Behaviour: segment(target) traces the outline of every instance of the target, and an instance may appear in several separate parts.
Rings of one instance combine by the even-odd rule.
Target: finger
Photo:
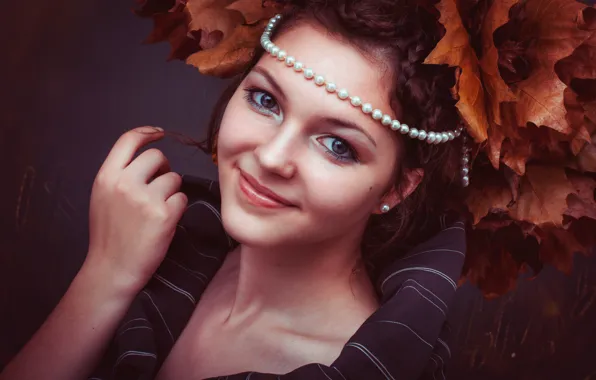
[[[188,203],[187,195],[181,192],[177,192],[171,196],[166,200],[166,203],[170,209],[173,213],[172,217],[179,221],[182,217]]]
[[[129,165],[137,151],[142,147],[152,142],[159,140],[164,136],[164,132],[156,127],[145,126],[136,128],[125,133],[117,140],[103,164],[100,170],[106,170],[110,171],[123,169]]]
[[[156,198],[160,200],[166,200],[180,190],[182,179],[180,175],[173,172],[169,172],[158,177],[151,182],[148,187],[151,194]]]
[[[135,182],[142,182],[146,184],[150,183],[152,179],[157,177],[159,173],[166,173],[170,171],[170,166],[169,162],[163,153],[159,149],[152,148],[142,153],[127,166],[124,170],[128,176],[134,178]]]

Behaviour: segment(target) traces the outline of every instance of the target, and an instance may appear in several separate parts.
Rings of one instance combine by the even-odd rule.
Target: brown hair
[[[427,2],[402,0],[305,0],[301,1],[278,1],[292,7],[284,13],[283,21],[276,33],[286,30],[300,20],[317,22],[335,36],[350,43],[369,57],[380,57],[390,70],[393,83],[391,96],[393,109],[407,110],[399,120],[414,127],[428,131],[444,131],[457,129],[461,122],[451,89],[455,85],[456,77],[455,69],[446,65],[435,65],[423,64],[424,60],[444,34],[444,28],[438,21],[439,14],[433,5],[434,1]],[[408,138],[403,138],[403,155],[398,158],[395,169],[394,184],[399,193],[404,185],[404,170],[408,168],[423,168],[424,177],[416,190],[385,215],[372,215],[363,238],[362,250],[369,272],[374,281],[387,262],[402,254],[404,249],[426,239],[437,230],[439,215],[445,211],[448,201],[459,200],[460,187],[459,182],[461,142],[457,139],[445,144],[434,145]],[[210,122],[207,139],[199,146],[208,153],[214,152],[219,127],[228,102],[242,81],[262,56],[263,49],[259,48],[245,72],[228,87],[217,102]]]

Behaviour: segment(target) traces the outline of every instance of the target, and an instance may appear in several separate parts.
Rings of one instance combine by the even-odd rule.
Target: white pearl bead
[[[392,122],[392,118],[388,115],[383,115],[382,119],[381,121],[382,125],[387,126],[391,124]]]
[[[458,137],[459,137],[461,133],[461,129],[458,128],[455,132],[455,136]]]
[[[342,89],[338,91],[338,97],[343,100],[347,99],[349,95],[347,90],[346,89]]]
[[[282,17],[282,15],[281,14],[277,14],[275,17],[276,20],[280,20]]]
[[[334,83],[330,82],[329,81],[326,85],[326,90],[331,93],[335,92],[336,90],[336,85]]]
[[[443,132],[442,135],[442,142],[445,142],[449,140],[449,137],[447,133],[445,132]]]
[[[351,104],[356,107],[360,106],[362,104],[361,100],[358,96],[355,96],[351,97]]]
[[[446,133],[448,134],[449,140],[453,140],[455,137],[454,133],[450,131],[451,132]]]
[[[399,130],[401,126],[400,122],[397,120],[393,120],[391,124],[391,129],[395,131]]]
[[[367,114],[371,113],[373,109],[372,105],[370,103],[366,103],[362,105],[362,111]]]
[[[438,144],[442,143],[442,139],[443,137],[441,133],[436,133],[436,138],[434,143],[437,144]]]
[[[314,79],[315,84],[319,85],[320,86],[324,84],[325,82],[325,80],[323,76],[322,75],[319,75],[315,76],[315,81]]]
[[[372,113],[372,118],[376,120],[380,120],[382,118],[383,114],[379,109],[375,109]]]
[[[275,46],[271,49],[271,51],[270,52],[272,56],[277,56],[278,52],[279,54],[280,48],[276,46]]]
[[[288,66],[293,66],[295,62],[295,58],[292,56],[287,56],[285,60],[285,64]]]
[[[436,136],[435,132],[430,132],[428,133],[427,142],[431,144],[435,142],[436,138]]]
[[[418,139],[421,140],[425,140],[427,136],[427,132],[423,130],[422,130],[420,131],[419,131],[418,135]]]
[[[463,156],[461,160],[462,164],[467,165],[469,162],[469,158],[467,156]]]
[[[390,211],[390,206],[386,204],[383,204],[381,207],[381,212],[384,213],[388,213],[386,212]]]
[[[301,72],[304,66],[303,63],[299,62],[295,62],[294,65],[294,70],[297,72]]]
[[[419,134],[418,130],[416,128],[412,128],[411,130],[410,128],[409,136],[412,138],[417,138]]]
[[[283,61],[284,61],[287,56],[287,52],[283,51],[285,50],[279,50],[281,51],[277,54],[278,60]]]
[[[407,124],[401,124],[400,131],[401,134],[407,134],[409,132],[409,128]]]
[[[312,79],[314,76],[314,71],[312,69],[308,68],[307,68],[303,70],[304,74],[304,77],[307,79]]]
[[[463,176],[462,179],[462,184],[465,188],[466,187],[469,185],[469,177],[467,176]]]
[[[461,170],[462,175],[467,175],[469,172],[469,168],[465,167],[464,166]]]

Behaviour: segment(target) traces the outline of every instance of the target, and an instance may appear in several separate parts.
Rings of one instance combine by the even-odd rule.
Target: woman
[[[127,133],[118,140],[97,175],[91,198],[89,251],[86,261],[57,308],[4,373],[3,379],[85,379],[92,371],[96,379],[175,379],[230,378],[347,379],[442,378],[445,361],[452,355],[445,341],[447,310],[463,260],[463,229],[461,223],[445,223],[446,202],[457,197],[461,154],[459,119],[450,92],[456,77],[452,68],[421,64],[442,35],[436,14],[429,8],[407,2],[359,1],[305,1],[271,21],[261,40],[264,47],[242,77],[224,94],[214,114],[208,147],[216,147],[220,184],[185,181],[170,169],[166,157],[153,148],[132,159],[139,148],[164,136],[162,131],[144,127]]]

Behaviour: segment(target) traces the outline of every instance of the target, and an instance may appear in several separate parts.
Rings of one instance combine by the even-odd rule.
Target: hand
[[[91,268],[102,268],[112,271],[110,277],[117,276],[136,291],[140,290],[148,281],[162,261],[173,238],[177,223],[185,210],[188,200],[184,193],[179,192],[182,180],[178,174],[171,172],[168,160],[160,150],[154,148],[146,151],[133,160],[135,153],[142,147],[163,137],[164,131],[151,127],[140,127],[127,132],[118,139],[99,171],[93,185],[90,204],[90,239],[89,252],[85,263]]]

